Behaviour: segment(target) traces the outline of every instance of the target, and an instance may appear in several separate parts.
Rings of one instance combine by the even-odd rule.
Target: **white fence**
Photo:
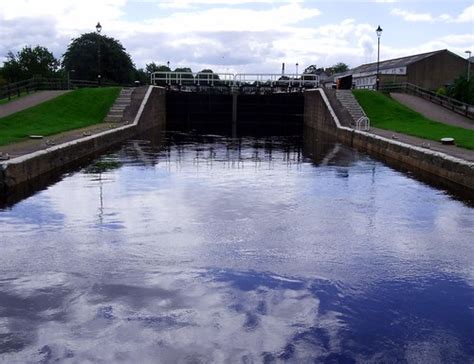
[[[242,74],[220,73],[214,73],[200,72],[196,73],[188,72],[159,72],[151,73],[151,84],[156,85],[162,84],[184,86],[188,85],[205,86],[223,86],[238,87],[242,86],[265,87],[296,87],[313,88],[319,86],[319,76],[312,74],[290,74],[286,75],[276,74]]]

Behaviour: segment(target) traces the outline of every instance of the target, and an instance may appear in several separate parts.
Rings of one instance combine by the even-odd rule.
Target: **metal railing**
[[[370,129],[370,120],[367,116],[363,116],[354,122],[357,130],[369,131]]]
[[[255,87],[290,87],[311,88],[319,86],[319,76],[311,74],[302,74],[298,75],[294,74],[287,75],[275,74],[243,74],[221,73],[214,73],[200,72],[196,73],[188,72],[155,72],[151,74],[150,80],[151,84],[156,85],[162,84],[170,86],[172,85],[183,86],[191,85],[204,86]]]
[[[434,92],[409,83],[402,83],[398,84],[387,84],[380,87],[380,91],[400,91],[418,96],[430,101],[466,117],[474,120],[474,106],[446,96],[438,94]]]

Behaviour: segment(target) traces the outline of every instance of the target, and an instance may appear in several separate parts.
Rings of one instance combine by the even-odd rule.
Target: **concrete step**
[[[353,120],[353,124],[359,119],[366,116],[363,110],[359,104],[350,90],[336,90],[336,97],[344,108],[347,110]]]
[[[108,115],[105,119],[104,121],[107,122],[121,122],[123,118],[123,116],[110,116]]]

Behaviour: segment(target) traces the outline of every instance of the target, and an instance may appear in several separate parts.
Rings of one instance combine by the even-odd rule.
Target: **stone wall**
[[[166,123],[166,90],[160,87],[150,86],[147,90],[136,115],[133,123],[69,142],[9,160],[0,164],[0,192],[4,192],[18,185],[34,179],[44,174],[59,170],[79,160],[95,155],[148,129],[159,126],[164,128]]]
[[[341,125],[323,90],[317,89],[305,92],[305,112],[304,119],[305,125],[333,136],[344,143],[383,160],[396,167],[400,167],[422,175],[426,177],[435,177],[437,183],[449,188],[454,189],[466,196],[474,198],[474,163],[453,157],[440,152],[433,151],[385,138],[366,132],[355,130]]]

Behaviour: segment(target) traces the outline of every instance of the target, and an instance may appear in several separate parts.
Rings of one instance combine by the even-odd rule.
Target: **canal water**
[[[0,209],[0,362],[13,363],[87,362],[128,363],[268,363],[291,362],[352,363],[356,362],[391,363],[473,363],[474,355],[474,209],[465,203],[345,146],[306,135],[229,137],[169,131],[161,141],[133,140],[14,205]]]

